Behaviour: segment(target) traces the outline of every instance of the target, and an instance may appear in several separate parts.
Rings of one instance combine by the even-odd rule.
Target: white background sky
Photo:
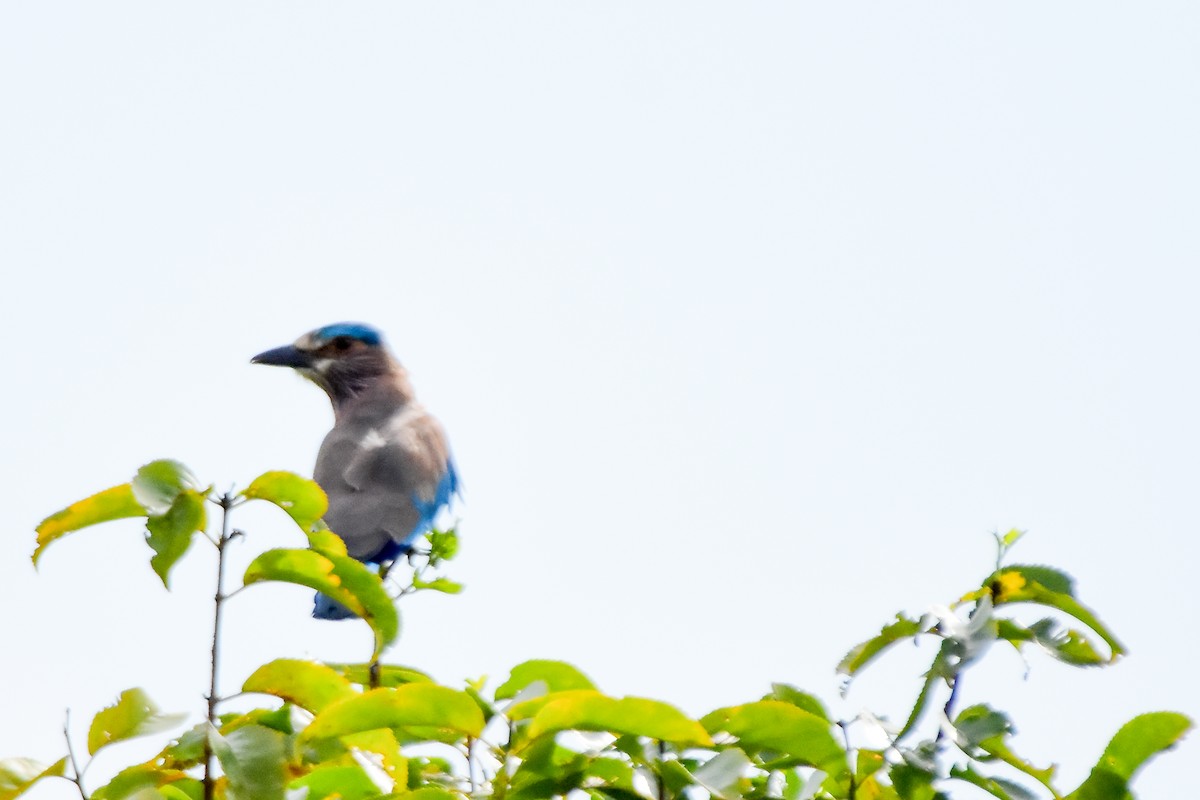
[[[209,644],[212,553],[199,547],[177,570],[172,594],[151,574],[137,524],[109,524],[53,545],[35,574],[28,559],[39,519],[163,456],[176,457],[222,488],[276,467],[307,474],[331,415],[319,390],[247,359],[323,323],[353,318],[379,325],[450,433],[466,486],[462,557],[450,572],[468,591],[405,604],[403,638],[390,656],[452,682],[544,656],[574,661],[610,693],[662,697],[695,714],[762,695],[773,680],[804,686],[848,716],[865,706],[903,718],[928,652],[902,648],[835,703],[837,659],[901,608],[918,613],[967,591],[990,570],[992,530],[1029,529],[1014,557],[1063,566],[1132,651],[1115,669],[1077,672],[1034,653],[1029,679],[1019,658],[1004,650],[964,681],[965,702],[989,701],[1013,714],[1025,754],[1061,763],[1066,788],[1080,781],[1116,728],[1142,710],[1200,711],[1195,661],[1197,531],[1200,151],[1200,7],[1193,3],[370,3],[64,3],[39,0],[0,7],[0,232],[5,520],[0,561],[4,643],[0,666],[0,754],[57,759],[63,708],[71,707],[80,743],[91,715],[128,686],[143,686],[166,709],[201,713]],[[362,659],[366,628],[309,620],[310,591],[264,585],[231,602],[222,686],[232,692],[255,666],[275,656]],[[238,570],[261,548],[300,544],[282,514],[267,508],[242,514]],[[1167,797],[1194,783],[1195,738],[1141,775],[1143,797]],[[92,784],[154,745],[115,747],[96,762]],[[72,797],[65,782],[38,789],[37,798]]]

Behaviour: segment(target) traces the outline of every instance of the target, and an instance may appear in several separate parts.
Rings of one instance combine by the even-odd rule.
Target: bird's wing
[[[448,504],[458,485],[442,426],[423,409],[410,407],[377,427],[331,432],[319,455],[317,480],[325,489],[331,501],[326,523],[346,541],[351,555],[362,560],[379,560],[394,556],[399,548],[431,528],[439,510]]]

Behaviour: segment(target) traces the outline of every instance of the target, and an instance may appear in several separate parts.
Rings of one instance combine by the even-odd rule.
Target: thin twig
[[[230,541],[229,520],[229,511],[235,504],[231,493],[223,494],[217,503],[222,508],[222,523],[220,537],[217,541],[218,562],[217,567],[217,583],[214,598],[214,616],[211,655],[210,688],[207,697],[207,718],[210,728],[215,729],[217,720],[217,706],[220,701],[217,689],[217,679],[219,660],[219,648],[223,602],[227,598],[224,593],[225,545]],[[215,787],[211,730],[205,739],[204,758],[205,765],[203,782],[204,792],[204,800],[213,800]]]
[[[466,743],[466,757],[468,776],[471,794],[474,795],[477,790],[477,786],[475,778],[473,748],[475,740],[472,736],[467,736]]]
[[[416,583],[421,580],[426,571],[431,567],[429,560],[430,553],[424,551],[410,550],[408,554],[408,562],[413,569],[412,578],[409,585],[401,588],[396,597],[397,600],[418,590]],[[414,557],[421,557],[425,557],[424,561],[414,563]],[[390,570],[395,561],[387,568]],[[381,577],[385,577],[386,573],[381,573]]]
[[[253,692],[238,692],[227,696],[219,697],[216,703],[221,704],[245,696],[249,694],[253,694]]]
[[[961,683],[962,673],[957,673],[949,680],[951,691],[943,710],[943,713],[948,723],[952,724],[952,716]],[[934,744],[940,746],[945,737],[945,725],[940,725]]]
[[[659,739],[657,743],[658,766],[657,775],[657,792],[658,800],[667,800],[667,789],[665,780],[663,774],[666,750],[663,740]]]
[[[368,689],[376,689],[380,687],[381,677],[381,667],[380,662],[381,654],[373,651],[372,659],[369,664],[368,673]]]
[[[847,763],[849,770],[849,783],[848,800],[855,800],[857,791],[856,775],[857,767],[852,757],[852,750],[848,732],[848,723],[844,720],[840,720],[836,725],[841,729],[846,749]]]
[[[88,796],[83,786],[82,781],[83,773],[86,769],[86,765],[81,771],[76,757],[69,731],[70,717],[70,709],[66,710],[63,732],[67,747],[69,760],[71,765],[74,776],[71,780],[77,787],[83,800],[89,800]]]

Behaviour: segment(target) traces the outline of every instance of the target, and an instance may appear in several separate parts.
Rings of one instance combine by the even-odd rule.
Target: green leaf
[[[265,581],[281,581],[303,585],[323,593],[345,606],[367,622],[375,633],[375,646],[373,657],[377,658],[384,648],[396,639],[399,629],[399,618],[392,599],[387,593],[380,577],[355,559],[321,553],[311,550],[277,549],[262,553],[248,566],[244,578],[244,585]]]
[[[926,631],[919,621],[909,618],[902,614],[897,614],[895,621],[884,626],[879,634],[851,649],[836,667],[838,672],[852,677],[882,651],[896,642],[913,637]]]
[[[228,781],[228,797],[232,800],[284,800],[288,753],[287,736],[273,729],[256,725],[248,725],[226,734],[212,732],[213,747]]]
[[[228,734],[235,730],[249,726],[258,726],[272,729],[289,735],[295,732],[293,721],[292,709],[289,705],[285,704],[276,709],[258,708],[249,710],[243,713],[227,713],[219,716],[220,723],[219,727],[221,734]]]
[[[855,774],[859,784],[868,777],[872,776],[887,764],[883,751],[862,749],[857,751]]]
[[[692,771],[695,781],[714,797],[721,798],[737,798],[741,796],[739,786],[743,776],[753,764],[743,751],[735,747],[723,750],[713,757]]]
[[[946,639],[942,642],[930,668],[925,674],[923,683],[913,707],[902,729],[895,737],[896,741],[902,739],[914,730],[927,709],[933,697],[933,691],[939,682],[944,682],[948,674],[952,672],[951,668],[947,666],[950,655],[955,647],[954,641]]]
[[[1013,729],[1006,715],[993,711],[985,705],[976,705],[964,710],[956,722],[956,727],[961,723],[960,733],[965,727],[969,741],[964,743],[964,751],[976,758],[980,756],[976,753],[970,752],[972,748],[977,748],[990,756],[1003,762],[1038,781],[1044,786],[1054,792],[1052,781],[1056,769],[1054,765],[1043,768],[1036,767],[1031,763],[1017,756],[1011,749],[1006,740]]]
[[[969,764],[964,766],[956,765],[951,766],[949,776],[954,779],[960,780],[976,786],[1002,800],[1037,800],[1037,795],[1022,786],[1011,781],[982,774]]]
[[[413,589],[421,589],[437,591],[442,593],[451,594],[457,594],[461,592],[463,588],[462,584],[443,577],[437,578],[431,581],[425,581],[414,576],[412,583]]]
[[[1172,712],[1154,712],[1137,716],[1121,728],[1106,748],[1099,764],[1128,780],[1146,762],[1156,754],[1175,745],[1192,726],[1190,719],[1181,714]]]
[[[118,800],[138,796],[147,790],[158,789],[176,782],[186,780],[190,777],[185,772],[175,769],[165,768],[152,764],[141,764],[124,769],[111,779],[109,783],[92,793],[92,800]]]
[[[326,743],[336,741],[346,748],[373,754],[377,757],[376,761],[394,782],[396,786],[403,787],[408,785],[408,759],[403,755],[399,741],[390,729],[378,729],[344,736],[336,740],[325,740]]]
[[[158,761],[164,767],[174,769],[186,769],[200,764],[204,756],[204,751],[209,724],[205,721],[184,732],[179,738],[166,746],[159,754]]]
[[[1128,785],[1136,772],[1154,756],[1174,746],[1192,726],[1190,719],[1181,714],[1170,712],[1154,712],[1137,716],[1124,725],[1112,739],[1089,776],[1079,788],[1068,797],[1072,800],[1105,800],[1111,797],[1124,798],[1128,792]]]
[[[433,565],[439,562],[452,560],[457,554],[459,547],[458,535],[456,530],[440,531],[435,530],[428,533],[428,538],[430,545],[430,561]]]
[[[207,521],[204,495],[193,491],[186,491],[178,495],[166,513],[158,516],[150,516],[147,520],[147,543],[156,553],[151,559],[151,566],[163,582],[164,586],[169,588],[168,575],[171,568],[186,552],[191,543],[193,533],[206,529]]]
[[[291,782],[287,788],[292,789],[307,788],[306,800],[322,800],[326,798],[336,798],[340,800],[363,800],[369,797],[374,798],[379,796],[380,789],[360,766],[342,766],[331,765],[317,767],[306,775]]]
[[[248,499],[259,499],[268,501],[282,508],[304,532],[310,531],[313,525],[324,516],[328,508],[328,497],[316,482],[287,471],[269,471],[255,478],[241,494]]]
[[[65,757],[49,766],[29,758],[10,758],[0,759],[0,800],[12,800],[22,794],[36,783],[46,777],[64,776],[67,761]]]
[[[664,760],[658,766],[658,778],[667,787],[671,794],[677,796],[685,788],[696,784],[696,780],[692,773],[676,760]]]
[[[1015,528],[1010,530],[1001,537],[998,536],[1001,545],[1007,549],[1015,545],[1017,541],[1024,536],[1026,532]]]
[[[1012,730],[1011,722],[1006,714],[994,710],[985,704],[977,704],[962,710],[953,723],[960,736],[960,740],[967,746],[975,746],[987,740],[1008,735]]]
[[[784,779],[785,781],[783,793],[784,800],[798,800],[808,781],[800,775],[799,771],[795,768],[784,770]]]
[[[1062,628],[1055,619],[1045,618],[1032,624],[1029,629],[1036,643],[1042,647],[1053,657],[1066,663],[1078,666],[1092,666],[1104,664],[1107,659],[1096,649],[1083,633],[1075,630]]]
[[[485,722],[490,720],[497,714],[493,702],[486,698],[480,690],[480,685],[471,681],[467,681],[464,690],[476,703],[479,707],[485,718]]]
[[[122,692],[117,703],[97,713],[90,726],[87,743],[89,753],[94,755],[101,748],[112,743],[170,729],[178,725],[186,718],[186,714],[160,714],[158,708],[142,689],[134,688]]]
[[[741,748],[752,754],[756,751],[766,750],[785,755],[835,776],[848,771],[846,753],[833,736],[830,723],[825,719],[789,703],[775,700],[765,700],[737,706],[718,709],[702,718],[701,723],[710,734],[722,731],[738,737]]]
[[[347,679],[330,667],[316,662],[290,659],[277,659],[257,669],[245,682],[242,690],[273,695],[314,713],[318,713],[332,703],[356,694]]]
[[[149,516],[160,516],[167,513],[179,495],[188,491],[204,493],[198,481],[188,468],[178,461],[167,459],[161,459],[149,463],[141,467],[130,484],[134,497]]]
[[[1050,591],[1074,597],[1075,586],[1073,577],[1058,569],[1042,565],[1010,565],[999,572],[1004,573],[1014,573],[1020,575],[1028,582],[1037,582]]]
[[[66,534],[86,527],[109,521],[146,515],[146,511],[135,499],[130,484],[123,484],[103,491],[76,503],[48,517],[37,526],[37,546],[31,558],[36,565],[44,549],[52,542]]]
[[[772,683],[772,693],[762,699],[767,700],[773,699],[789,703],[824,719],[829,721],[829,715],[821,701],[815,696],[788,684],[780,683]]]
[[[203,800],[203,782],[189,777],[158,788],[157,793],[162,800]]]
[[[512,720],[532,719],[526,734],[530,740],[565,730],[607,731],[618,735],[629,734],[668,741],[687,746],[712,746],[711,738],[700,725],[672,706],[658,701],[634,697],[612,698],[592,690],[579,689],[559,692],[520,703],[510,709],[508,715]]]
[[[464,800],[464,796],[446,789],[435,786],[426,786],[411,791],[377,796],[374,800]]]
[[[414,728],[429,729],[456,737],[463,736],[478,737],[484,724],[482,711],[466,693],[433,684],[414,683],[392,688],[380,688],[347,698],[332,704],[316,715],[312,723],[301,732],[301,740],[305,742],[383,728],[396,729]]]
[[[615,787],[631,791],[635,791],[634,766],[623,758],[598,757],[590,760],[586,767],[586,773],[588,777],[603,782],[606,788]],[[661,765],[672,764],[677,764],[677,761],[664,761]]]
[[[565,662],[555,660],[533,659],[519,664],[513,668],[507,680],[496,689],[494,696],[497,701],[514,697],[527,686],[536,681],[544,682],[549,692],[583,689],[594,690],[596,687],[586,675],[575,667]]]
[[[313,525],[311,530],[306,533],[310,548],[327,555],[342,556],[347,556],[348,552],[345,542],[322,521],[319,521]]]
[[[588,773],[589,758],[585,755],[558,745],[553,737],[546,737],[535,742],[524,751],[518,767],[510,780],[506,800],[543,800],[547,798],[566,795],[579,788],[586,782],[593,783]],[[690,774],[687,779],[690,783]]]
[[[397,665],[381,664],[379,668],[379,687],[394,687],[411,683],[434,683],[433,678],[426,673],[411,667]],[[325,665],[334,670],[352,683],[364,686],[370,683],[369,664],[329,663]]]
[[[889,772],[889,777],[897,793],[902,800],[932,800],[938,795],[933,787],[934,775],[926,770],[904,763],[899,763],[892,766]]]
[[[1028,602],[1050,607],[1072,616],[1089,627],[1108,645],[1111,654],[1107,660],[1110,664],[1126,652],[1123,646],[1099,620],[1092,611],[1079,602],[1068,592],[1055,591],[1040,582],[1039,578],[1047,579],[1060,588],[1074,588],[1069,585],[1063,587],[1063,579],[1070,583],[1069,577],[1048,568],[1038,567],[1017,567],[1003,569],[994,574],[988,581],[996,605]],[[1081,652],[1077,644],[1071,642],[1067,652],[1074,654]]]

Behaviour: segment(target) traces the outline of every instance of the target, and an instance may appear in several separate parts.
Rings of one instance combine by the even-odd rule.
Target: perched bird
[[[334,323],[301,336],[294,344],[272,349],[254,356],[251,363],[290,367],[322,388],[332,401],[335,420],[318,453],[313,477],[329,497],[329,507],[324,521],[345,541],[350,556],[369,564],[382,564],[408,553],[414,540],[431,529],[439,512],[448,506],[458,489],[458,478],[442,426],[417,402],[405,370],[386,347],[378,329],[359,323]],[[324,595],[317,594],[313,616],[320,619],[343,619],[354,616],[349,610]]]

